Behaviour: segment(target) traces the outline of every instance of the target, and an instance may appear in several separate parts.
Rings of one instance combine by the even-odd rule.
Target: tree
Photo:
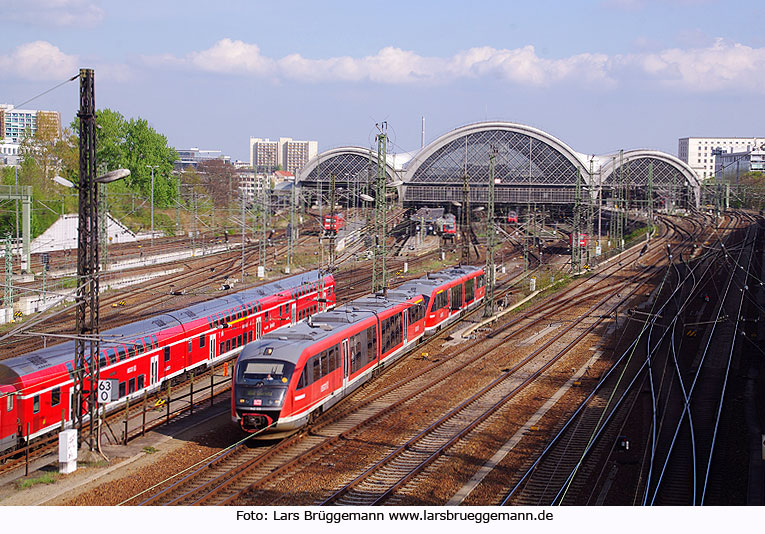
[[[215,159],[201,162],[198,167],[198,171],[202,183],[216,208],[227,207],[237,195],[234,190],[238,187],[239,183],[235,168],[231,165],[219,159]]]
[[[127,120],[118,112],[107,109],[97,111],[96,158],[99,173],[127,167],[132,173],[127,180],[128,187],[132,190],[137,190],[143,197],[150,197],[152,192],[152,167],[154,167],[154,200],[156,205],[168,207],[176,197],[177,193],[175,182],[170,176],[173,169],[173,162],[178,159],[177,151],[168,145],[167,138],[153,129],[145,119],[140,118]],[[72,124],[74,130],[79,133],[79,121],[75,120]]]

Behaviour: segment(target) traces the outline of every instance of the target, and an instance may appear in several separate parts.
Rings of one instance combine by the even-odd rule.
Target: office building
[[[713,177],[715,172],[715,156],[713,152],[718,148],[727,153],[735,153],[748,152],[761,146],[765,141],[765,137],[688,137],[679,139],[678,148],[678,158],[690,166],[701,180]]]

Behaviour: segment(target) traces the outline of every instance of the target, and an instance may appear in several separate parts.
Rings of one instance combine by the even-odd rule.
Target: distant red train
[[[517,223],[518,221],[517,211],[510,211],[509,213],[508,211],[507,222],[510,223]]]
[[[332,311],[318,314],[308,322],[280,332],[266,335],[259,341],[247,345],[238,358],[233,379],[231,413],[233,422],[248,432],[258,432],[258,437],[269,439],[285,436],[297,430],[377,374],[387,365],[411,349],[427,335],[433,333],[480,303],[485,295],[485,276],[482,268],[464,266],[450,269],[408,282],[382,296],[369,295],[348,303]]]
[[[116,379],[119,399],[106,405],[107,410],[116,408],[130,399],[161,387],[163,383],[198,367],[206,366],[235,357],[246,344],[282,327],[296,324],[310,316],[331,308],[336,302],[334,277],[330,274],[314,271],[277,281],[103,332],[100,355],[100,379]],[[75,342],[68,342],[31,352],[25,355],[0,361],[0,454],[23,445],[28,440],[60,429],[63,421],[65,426],[71,426],[74,377]]]
[[[574,246],[575,243],[579,248],[587,248],[587,239],[588,237],[586,233],[580,233],[578,234],[572,234],[570,237],[570,245]]]
[[[323,228],[325,232],[337,233],[337,232],[345,227],[345,219],[343,214],[334,214],[330,215],[325,215],[323,222]]]
[[[456,217],[452,214],[447,214],[442,217],[436,218],[436,231],[438,234],[448,238],[449,237],[454,237],[456,234]]]

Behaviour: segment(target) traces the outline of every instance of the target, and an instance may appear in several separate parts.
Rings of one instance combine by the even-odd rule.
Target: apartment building
[[[53,129],[56,137],[59,137],[61,133],[61,122],[60,113],[55,111],[17,109],[8,104],[0,104],[0,141],[7,143],[19,143],[28,130],[33,136],[37,131],[39,125],[45,125]]]
[[[250,137],[250,165],[256,168],[257,173],[271,172],[279,166],[284,170],[294,174],[318,153],[318,141],[297,141],[290,138],[281,138],[277,141]]]

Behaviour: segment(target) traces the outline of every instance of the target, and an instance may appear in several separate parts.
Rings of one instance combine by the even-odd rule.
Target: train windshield
[[[264,383],[264,385],[270,385],[287,384],[294,370],[294,365],[288,362],[276,360],[251,360],[240,362],[238,369],[238,377],[240,382],[246,384]]]

